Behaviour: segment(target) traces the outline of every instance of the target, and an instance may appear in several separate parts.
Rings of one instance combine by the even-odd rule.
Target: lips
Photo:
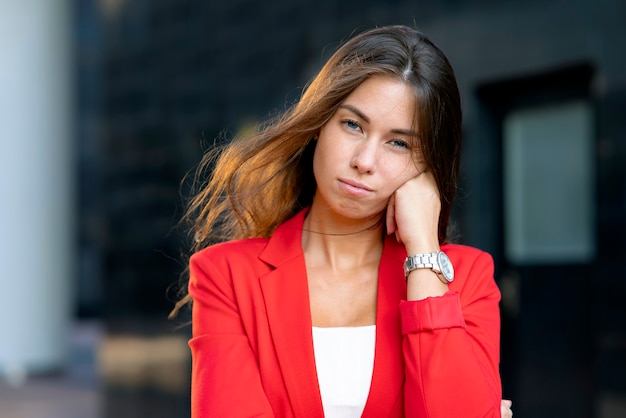
[[[343,190],[352,195],[358,196],[362,196],[367,195],[373,192],[373,189],[369,188],[367,185],[354,180],[348,179],[339,179],[340,186]]]

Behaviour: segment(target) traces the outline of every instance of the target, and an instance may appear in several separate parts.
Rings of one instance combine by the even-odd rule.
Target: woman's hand
[[[503,399],[501,402],[501,417],[504,418],[512,418],[513,414],[511,407],[512,407],[512,401]]]
[[[398,241],[404,244],[408,254],[432,252],[439,249],[438,234],[438,227],[441,204],[439,192],[434,177],[429,171],[425,171],[400,186],[392,196],[388,204],[386,218],[387,233],[395,233]]]

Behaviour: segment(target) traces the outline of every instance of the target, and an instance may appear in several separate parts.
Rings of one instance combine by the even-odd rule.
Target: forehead
[[[397,125],[392,128],[405,129],[411,128],[415,122],[417,98],[414,88],[410,85],[396,78],[389,76],[376,75],[367,79],[356,88],[341,104],[358,109],[365,116],[373,121],[385,122]]]

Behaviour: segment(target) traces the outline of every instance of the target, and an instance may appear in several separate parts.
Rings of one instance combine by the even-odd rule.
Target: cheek
[[[390,175],[391,179],[391,183],[397,188],[403,184],[407,181],[417,176],[423,171],[421,166],[418,166],[412,161],[408,162],[397,162],[392,168],[394,172]]]
[[[313,157],[312,162],[313,176],[317,183],[319,183],[318,173],[320,172],[319,161],[319,156],[318,147],[316,147]]]
[[[327,170],[337,167],[341,159],[342,151],[340,147],[342,142],[333,140],[336,137],[331,129],[324,127],[320,132],[315,148],[313,156],[313,167],[315,176],[321,175],[323,176]]]
[[[320,177],[327,171],[325,167],[332,163],[328,159],[328,155],[325,149],[324,143],[318,140],[313,156],[313,173],[315,178],[318,183],[320,182]]]
[[[386,185],[384,194],[390,196],[401,186],[411,179],[415,177],[420,173],[413,163],[408,167],[397,169],[403,166],[399,163],[396,168],[392,173],[388,173]]]

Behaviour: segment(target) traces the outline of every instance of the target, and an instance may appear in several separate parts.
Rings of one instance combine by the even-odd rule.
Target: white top
[[[370,326],[326,328],[313,327],[313,338],[315,359],[318,378],[325,418],[359,418],[363,412],[370,388],[373,370],[375,346],[375,325]]]

